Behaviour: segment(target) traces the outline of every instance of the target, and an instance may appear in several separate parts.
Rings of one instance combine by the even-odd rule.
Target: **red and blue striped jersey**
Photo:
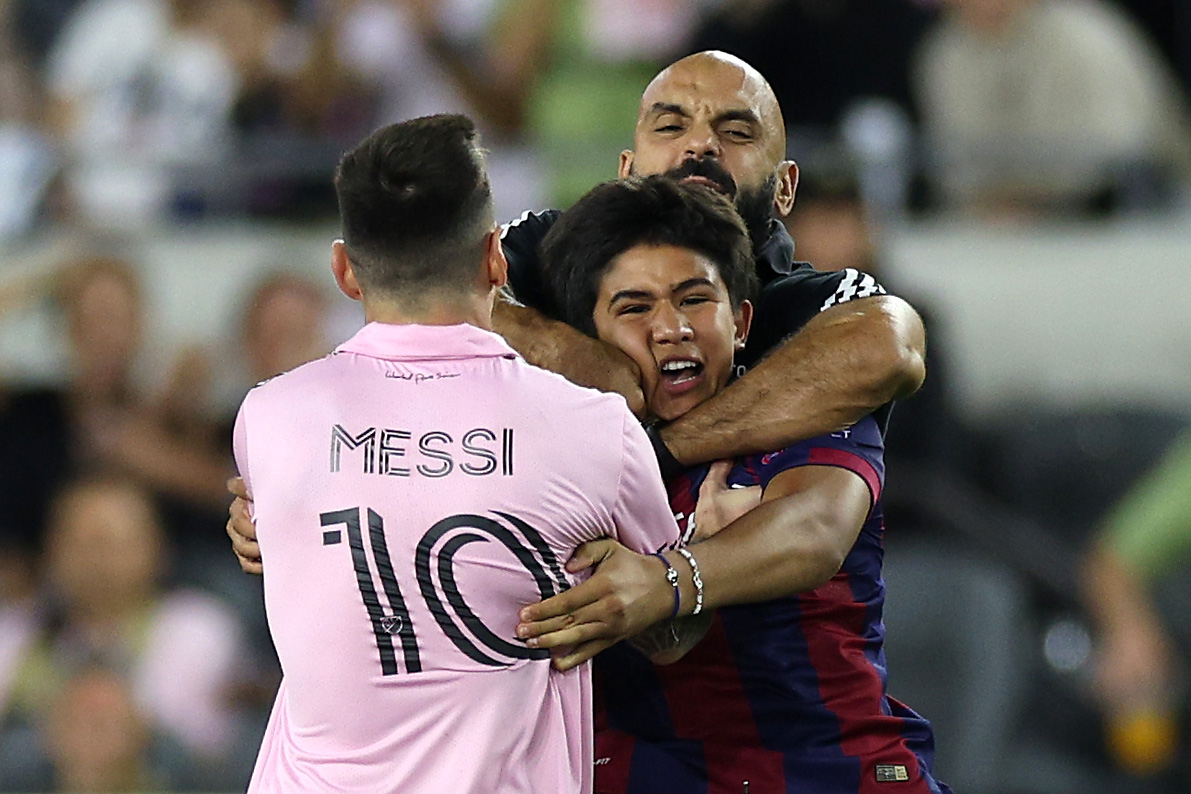
[[[849,430],[794,445],[778,452],[741,458],[730,475],[730,483],[765,486],[780,472],[803,465],[834,465],[855,472],[869,485],[874,504],[839,573],[816,590],[766,602],[719,609],[705,638],[682,661],[657,667],[624,642],[597,657],[596,791],[605,794],[916,794],[945,794],[950,790],[932,778],[933,737],[930,723],[887,694],[882,613],[885,591],[881,574],[884,529],[880,495],[884,477],[882,435],[876,419],[867,417]],[[667,484],[672,507],[681,524],[693,513],[698,490],[707,470],[705,466],[691,470]]]

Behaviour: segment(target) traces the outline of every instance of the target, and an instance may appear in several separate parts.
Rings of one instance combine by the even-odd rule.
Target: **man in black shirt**
[[[793,260],[793,243],[778,219],[793,207],[798,166],[784,158],[785,138],[780,107],[763,77],[742,60],[711,51],[684,58],[661,73],[644,92],[632,150],[621,154],[620,176],[659,174],[705,184],[732,198],[750,229],[761,288],[749,343],[738,362],[742,377],[718,396],[653,434],[664,473],[669,468],[774,449],[808,438],[843,430],[870,413],[883,425],[889,400],[916,390],[923,377],[920,319],[905,303],[889,296],[871,276],[852,269],[825,273]],[[629,553],[614,544],[591,544],[577,553],[570,570],[600,564],[594,577],[562,595],[524,609],[518,635],[542,647],[574,648],[556,660],[561,668],[577,665],[614,641],[630,636],[668,614],[669,586],[648,557]],[[761,520],[715,550],[725,550],[725,560],[709,557],[704,579],[734,602],[747,602],[755,572],[781,558],[784,565],[800,566],[800,534],[837,532],[828,478],[811,468],[804,485],[805,524],[797,533],[766,537],[772,528]],[[519,255],[535,248],[516,237],[549,224],[550,217],[529,216],[509,229],[504,240],[515,290],[550,314],[554,310],[539,273]],[[759,566],[736,565],[743,554]],[[517,347],[516,331],[500,328]]]

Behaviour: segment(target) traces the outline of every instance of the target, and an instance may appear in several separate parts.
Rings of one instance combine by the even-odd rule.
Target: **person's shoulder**
[[[542,241],[561,214],[560,210],[545,210],[536,212],[527,211],[519,218],[503,226],[501,230],[501,244],[507,262],[509,284],[516,300],[549,316],[557,318],[558,314],[551,294],[542,275],[539,248]]]
[[[294,392],[307,393],[314,384],[327,380],[329,368],[333,367],[337,357],[333,353],[323,357],[307,362],[287,371],[258,382],[249,389],[245,399],[266,400],[285,399]]]
[[[508,398],[521,404],[528,415],[535,417],[540,427],[550,427],[561,438],[581,437],[589,453],[597,446],[619,449],[627,425],[640,425],[623,395],[575,384],[561,375],[528,363],[518,357],[514,364],[519,375],[514,392],[508,394]]]
[[[838,271],[829,271],[816,269],[810,262],[802,261],[794,261],[790,271],[781,275],[764,285],[762,292],[775,288],[808,288],[813,285],[822,282],[829,281],[836,275]]]
[[[780,295],[785,301],[799,298],[812,302],[821,300],[823,305],[818,308],[827,308],[835,303],[885,293],[885,289],[873,275],[853,268],[846,268],[839,270],[818,270],[809,263],[797,262],[790,272],[772,281],[761,290],[761,296]]]
[[[165,591],[156,603],[152,615],[154,625],[162,634],[172,634],[181,625],[189,626],[188,631],[208,637],[222,636],[226,641],[235,641],[237,637],[229,634],[233,632],[238,635],[242,626],[238,615],[224,600],[202,589],[187,587],[182,587]]]
[[[229,675],[243,658],[245,635],[245,627],[239,615],[222,598],[201,589],[187,587],[165,591],[154,605],[149,617],[148,636],[145,652],[153,655],[166,654],[193,668],[218,669]],[[192,651],[179,657],[170,653],[170,647],[178,648],[178,637],[184,637],[180,645]]]
[[[535,401],[543,406],[544,410],[557,412],[567,410],[629,412],[625,398],[619,394],[576,384],[559,374],[529,363],[518,357],[514,364],[523,379],[526,391],[535,396]]]
[[[501,394],[500,403],[516,418],[515,426],[529,432],[529,436],[546,445],[552,456],[562,455],[561,461],[575,456],[583,461],[586,471],[604,473],[587,483],[593,494],[599,493],[609,498],[615,492],[626,456],[644,452],[647,444],[639,422],[622,395],[575,384],[557,374],[517,360],[518,375]],[[632,438],[641,432],[639,440]]]
[[[772,281],[761,290],[756,301],[753,324],[747,347],[750,354],[762,354],[787,337],[797,331],[819,312],[850,300],[884,294],[885,290],[873,276],[858,270],[824,271],[817,270],[806,263],[796,263],[791,272]]]
[[[1115,6],[1098,0],[1054,0],[1034,9],[1038,26],[1054,39],[1072,50],[1078,50],[1089,56],[1118,59],[1125,61],[1132,58],[1145,58],[1155,50],[1145,38],[1141,28]],[[1135,67],[1127,62],[1121,64],[1122,68]]]
[[[1108,29],[1118,31],[1126,29],[1128,25],[1128,17],[1117,9],[1114,5],[1096,0],[1051,0],[1032,10],[1034,25],[1046,24],[1063,27],[1070,33],[1085,29],[1091,31]]]
[[[561,210],[553,209],[545,209],[537,211],[525,211],[517,219],[501,225],[501,240],[506,249],[510,246],[517,248],[526,245],[536,246],[545,236],[553,225],[562,214]]]

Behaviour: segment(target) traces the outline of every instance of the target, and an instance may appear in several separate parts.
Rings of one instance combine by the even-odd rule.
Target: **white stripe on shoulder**
[[[828,298],[820,308],[820,312],[838,304],[844,303],[856,299],[886,294],[885,288],[871,275],[852,268],[847,268],[842,271],[844,276],[838,284],[835,291]]]
[[[529,219],[530,216],[534,214],[534,211],[530,210],[525,210],[518,218],[502,225],[501,230],[500,238],[503,239],[510,228],[517,226]]]

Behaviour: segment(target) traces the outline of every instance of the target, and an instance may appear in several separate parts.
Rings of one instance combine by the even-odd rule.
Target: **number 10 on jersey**
[[[474,661],[487,666],[505,667],[520,659],[547,659],[550,653],[505,640],[487,626],[467,604],[455,582],[454,554],[469,543],[495,541],[509,550],[533,578],[540,596],[545,599],[569,587],[558,561],[540,533],[525,522],[509,514],[495,512],[502,521],[478,515],[460,514],[436,522],[420,539],[415,554],[414,567],[421,596],[439,628],[458,650]],[[372,626],[383,676],[400,673],[394,636],[400,641],[401,663],[408,674],[422,671],[423,663],[414,625],[391,560],[382,517],[371,508],[354,507],[320,514],[323,546],[339,545],[343,541],[341,526],[345,526],[357,586]],[[387,614],[375,585],[368,557],[369,547],[388,609]],[[362,515],[367,514],[368,544],[364,544]]]

